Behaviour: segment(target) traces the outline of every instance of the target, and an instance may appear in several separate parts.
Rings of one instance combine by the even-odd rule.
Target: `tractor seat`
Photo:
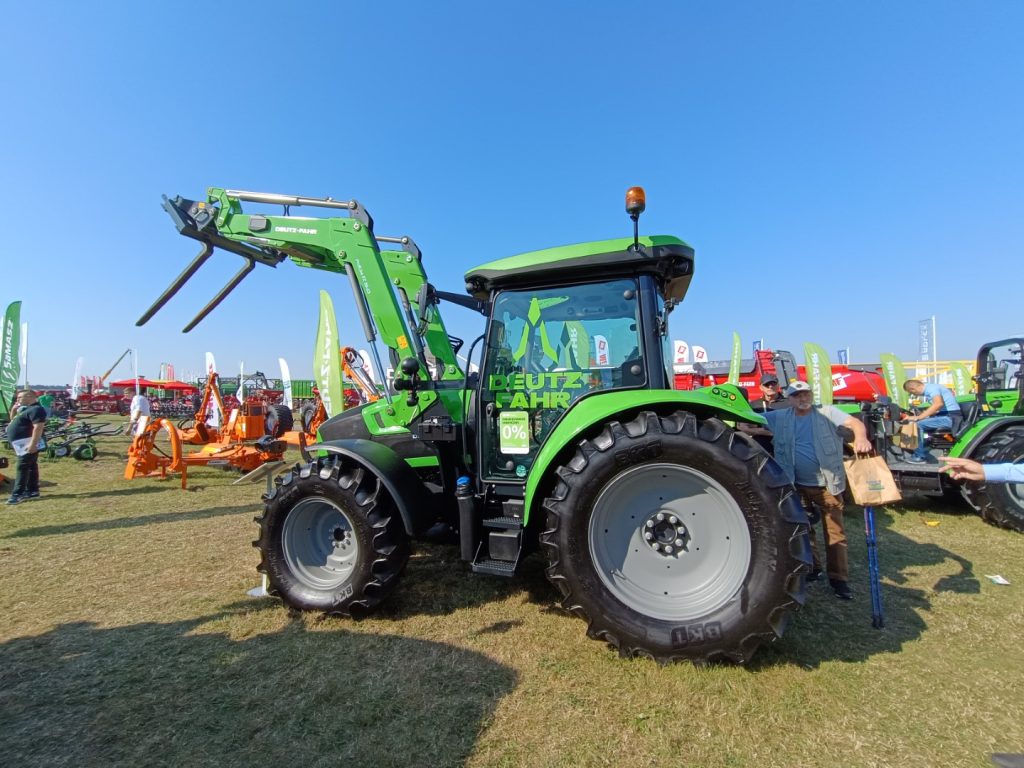
[[[980,404],[975,400],[960,403],[961,413],[960,418],[953,417],[953,425],[952,429],[940,428],[928,431],[933,435],[939,435],[950,434],[957,437],[971,427],[976,421],[980,412]]]

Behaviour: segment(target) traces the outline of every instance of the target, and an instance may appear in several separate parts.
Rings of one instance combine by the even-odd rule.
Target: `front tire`
[[[987,483],[977,484],[969,483],[962,486],[962,493],[972,506],[978,509],[983,519],[990,524],[1024,533],[1024,484],[1008,483]],[[1024,429],[1014,427],[989,437],[970,458],[983,463],[1024,463]]]
[[[260,524],[260,538],[253,544],[262,552],[258,570],[269,578],[269,594],[280,596],[287,605],[298,610],[317,610],[332,614],[360,616],[372,611],[392,592],[409,557],[411,546],[394,503],[375,475],[361,467],[333,455],[296,468],[276,480],[276,487],[267,498],[263,515],[255,520]]]
[[[699,422],[693,414],[680,411],[666,418],[647,411],[626,424],[611,422],[595,437],[580,442],[571,461],[557,469],[557,484],[545,502],[547,529],[540,537],[549,557],[548,577],[563,595],[562,606],[587,621],[590,637],[607,641],[624,656],[650,656],[661,662],[685,660],[701,663],[718,660],[747,662],[759,645],[782,636],[790,614],[805,602],[804,575],[811,565],[807,519],[780,467],[749,437],[732,431],[716,418]]]

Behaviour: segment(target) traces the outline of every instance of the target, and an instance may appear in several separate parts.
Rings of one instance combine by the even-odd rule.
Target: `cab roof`
[[[634,250],[632,237],[575,244],[524,253],[483,264],[465,274],[467,292],[479,300],[486,302],[496,290],[564,285],[617,277],[652,274],[659,278],[664,298],[679,301],[685,296],[694,268],[694,249],[682,240],[666,235],[639,237],[640,250]]]

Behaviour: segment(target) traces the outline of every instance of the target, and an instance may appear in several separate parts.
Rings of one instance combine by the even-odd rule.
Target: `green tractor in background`
[[[761,644],[782,635],[791,613],[803,604],[810,559],[807,518],[781,469],[752,439],[728,426],[738,421],[763,424],[736,386],[722,385],[686,392],[673,390],[668,314],[686,295],[694,269],[694,250],[675,236],[639,237],[638,220],[645,203],[639,187],[626,194],[634,237],[558,247],[497,260],[466,272],[466,295],[440,292],[426,280],[419,249],[410,238],[377,235],[373,220],[358,202],[212,189],[205,200],[163,199],[180,233],[203,243],[197,258],[139,320],[142,325],[184,284],[217,247],[241,255],[247,264],[184,330],[192,329],[259,262],[273,267],[288,257],[299,265],[347,275],[371,353],[378,337],[388,347],[395,376],[378,401],[340,413],[323,424],[303,463],[277,477],[259,519],[260,566],[271,592],[293,608],[356,616],[372,611],[396,588],[415,540],[446,524],[457,537],[460,556],[474,573],[513,576],[528,553],[539,548],[547,558],[547,577],[560,593],[562,607],[586,621],[589,636],[610,642],[622,655],[674,660],[745,662]],[[479,371],[466,373],[456,355],[464,342],[448,335],[437,306],[444,300],[478,311],[486,318],[486,330],[469,346],[468,359],[479,349]],[[340,209],[349,215],[323,219],[290,216],[289,208],[301,205]],[[241,202],[283,205],[284,215],[242,213]],[[377,381],[385,381],[385,367],[374,353]]]
[[[895,446],[892,439],[899,427],[901,408],[887,397],[861,405],[862,416],[879,455],[884,457],[902,491],[954,499],[963,499],[988,522],[997,526],[1024,532],[1024,485],[1011,483],[956,483],[944,473],[937,459],[942,456],[969,458],[983,463],[1024,462],[1024,362],[1024,338],[1010,338],[984,344],[977,354],[977,393],[971,397],[959,397],[963,422],[953,430],[941,429],[926,433],[927,446],[934,462],[922,465],[907,462],[903,451]],[[840,406],[852,412],[852,406]]]

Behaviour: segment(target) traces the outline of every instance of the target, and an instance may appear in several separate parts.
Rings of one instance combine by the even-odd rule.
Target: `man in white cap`
[[[841,426],[852,430],[854,437],[854,450],[858,453],[870,453],[872,449],[864,424],[856,418],[831,405],[815,407],[811,388],[805,381],[795,381],[785,390],[792,407],[780,410],[768,410],[764,415],[772,432],[776,459],[798,491],[803,505],[810,515],[816,508],[821,514],[826,552],[826,566],[831,587],[838,598],[846,600],[853,599],[848,584],[848,565],[847,542],[843,521],[842,495],[846,485],[843,463],[843,441],[836,428]],[[812,527],[811,541],[814,564],[809,580],[820,578],[821,567],[815,540],[816,536]]]

